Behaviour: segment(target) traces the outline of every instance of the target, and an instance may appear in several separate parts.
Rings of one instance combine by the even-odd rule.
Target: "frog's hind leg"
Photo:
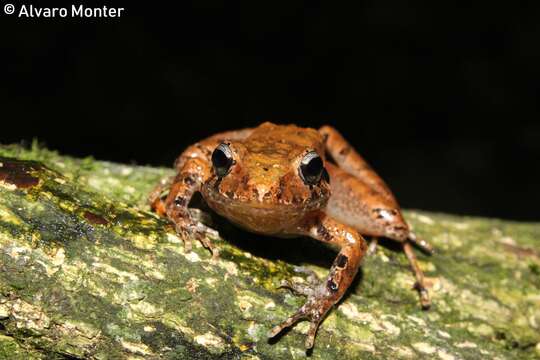
[[[368,200],[373,200],[376,202],[384,202],[389,207],[396,211],[401,212],[397,201],[389,188],[385,183],[366,161],[347,141],[336,129],[330,126],[322,126],[319,131],[325,139],[325,145],[327,151],[340,169],[360,180],[364,184],[361,195]],[[433,254],[433,248],[426,240],[417,238],[416,234],[409,230],[408,239],[428,254]]]
[[[337,220],[355,228],[362,234],[377,237],[385,237],[400,242],[409,262],[416,280],[415,288],[418,292],[422,309],[430,308],[430,300],[426,287],[423,273],[414,254],[412,244],[418,244],[422,249],[427,250],[432,248],[426,242],[418,239],[415,234],[410,232],[409,228],[402,216],[397,203],[390,197],[383,197],[369,184],[328,162],[326,166],[329,173],[332,192],[326,210],[328,214]],[[372,243],[371,250],[377,243]]]
[[[317,275],[314,271],[308,268],[300,266],[294,268],[294,272],[306,275],[307,277],[306,279],[307,283],[303,283],[295,282],[287,280],[283,280],[280,285],[281,288],[285,288],[289,289],[295,293],[300,295],[309,296],[313,294],[313,289],[321,282]]]

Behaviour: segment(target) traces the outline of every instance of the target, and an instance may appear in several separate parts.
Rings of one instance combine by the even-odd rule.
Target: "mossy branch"
[[[181,242],[167,222],[150,213],[145,201],[147,195],[160,178],[171,174],[171,170],[116,164],[86,159],[65,157],[35,146],[30,150],[15,146],[0,146],[0,352],[0,358],[13,359],[73,357],[103,359],[117,358],[256,359],[302,358],[306,355],[303,345],[307,324],[300,324],[276,342],[269,343],[266,337],[268,330],[298,308],[305,300],[277,287],[281,280],[294,276],[293,265],[309,266],[323,277],[336,253],[309,239],[281,240],[246,233],[203,211],[199,214],[221,233],[221,239],[215,240],[223,255],[213,263],[209,252],[199,246],[186,255]],[[540,225],[412,211],[405,211],[405,215],[417,233],[430,240],[438,250],[434,256],[419,255],[421,266],[427,274],[434,307],[428,311],[420,311],[413,285],[414,281],[404,256],[389,243],[364,261],[360,276],[347,296],[322,324],[311,359],[404,358],[476,359],[495,358],[534,358],[540,356],[540,257],[539,251]]]

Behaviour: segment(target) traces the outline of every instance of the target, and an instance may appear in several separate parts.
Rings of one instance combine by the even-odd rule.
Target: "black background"
[[[66,154],[116,161],[169,166],[186,145],[218,131],[255,125],[265,120],[317,127],[325,123],[335,125],[357,148],[394,190],[403,207],[522,220],[539,220],[540,197],[540,126],[537,96],[540,83],[540,35],[539,8],[517,2],[457,5],[390,0],[361,1],[353,8],[334,3],[288,1],[282,5],[272,2],[179,1],[175,8],[162,2],[148,2],[143,5],[113,3],[126,9],[121,19],[21,19],[1,13],[0,20],[2,39],[0,97],[1,121],[0,142],[7,143],[37,138],[48,146]],[[35,2],[35,6],[60,6],[52,2]]]

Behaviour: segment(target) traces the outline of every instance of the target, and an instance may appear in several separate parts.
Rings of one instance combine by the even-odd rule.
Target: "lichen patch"
[[[442,360],[455,360],[456,358],[455,356],[441,349],[437,351],[437,353],[438,357]]]
[[[193,263],[202,261],[201,260],[201,259],[197,253],[193,251],[191,251],[185,255],[185,258],[189,261]]]
[[[439,329],[438,331],[437,329],[437,334],[443,338],[448,339],[452,338],[451,337],[451,335],[447,332]]]
[[[22,328],[32,330],[39,332],[50,327],[51,322],[49,317],[45,314],[41,308],[20,299],[16,299],[10,303],[8,302],[9,311],[10,317],[14,319],[17,328]]]
[[[344,314],[348,318],[352,320],[366,324],[369,323],[374,323],[375,319],[371,313],[363,312],[359,312],[357,308],[353,303],[349,302],[344,302],[338,307],[338,311]]]
[[[121,281],[120,282],[124,283],[130,281],[138,281],[139,279],[137,275],[126,271],[120,270],[108,264],[99,262],[95,262],[91,264],[94,268],[98,269],[97,271],[101,270],[106,272],[107,273],[112,275],[116,275],[117,279]]]
[[[435,353],[437,350],[435,347],[428,343],[424,342],[417,342],[412,344],[413,348],[419,352],[430,355]]]
[[[195,336],[194,339],[197,344],[207,347],[209,347],[221,350],[224,348],[225,344],[222,338],[210,332],[207,332],[207,333],[200,335]]]
[[[391,347],[395,355],[400,359],[412,359],[416,357],[414,351],[410,348],[406,346],[400,346],[398,347]]]
[[[482,323],[478,324],[470,324],[467,326],[467,330],[473,334],[485,337],[489,337],[493,335],[495,331],[492,327],[486,324]]]
[[[389,321],[382,321],[381,324],[383,329],[385,333],[391,336],[399,336],[401,330],[400,328]]]
[[[129,342],[129,341],[122,340],[120,342],[123,348],[129,352],[134,354],[146,356],[153,355],[153,354],[150,348],[146,345],[142,343]]]
[[[456,343],[454,346],[458,348],[467,348],[471,349],[479,347],[475,343],[468,341],[463,341],[465,342]]]

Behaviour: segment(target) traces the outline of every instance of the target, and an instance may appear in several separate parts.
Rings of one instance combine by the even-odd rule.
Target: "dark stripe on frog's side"
[[[348,257],[342,254],[341,254],[336,258],[335,263],[338,268],[345,268],[348,262]]]

